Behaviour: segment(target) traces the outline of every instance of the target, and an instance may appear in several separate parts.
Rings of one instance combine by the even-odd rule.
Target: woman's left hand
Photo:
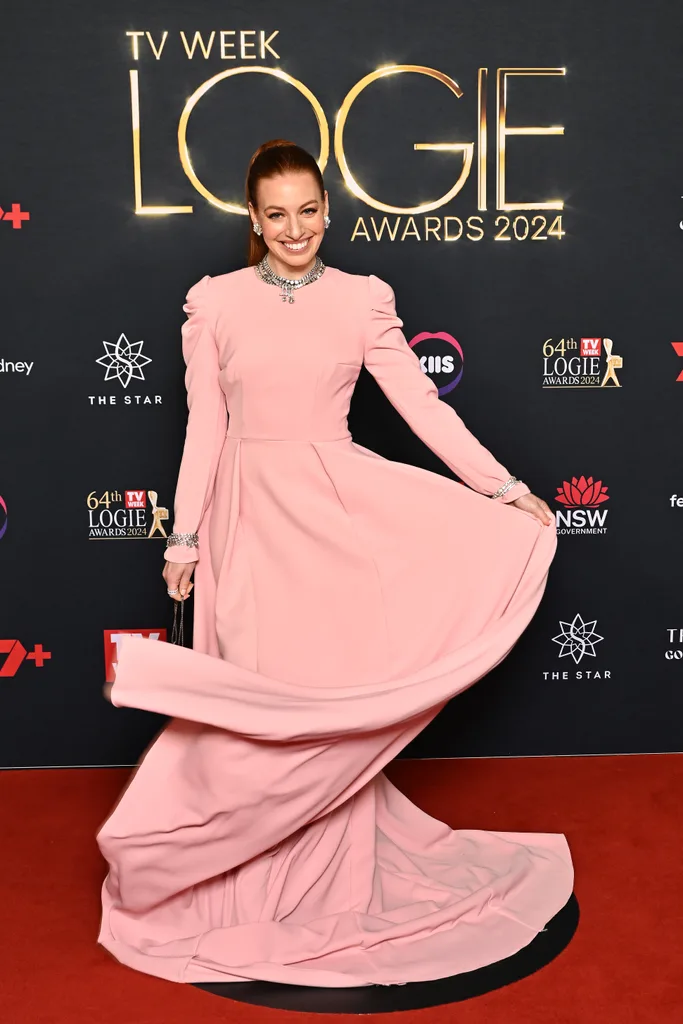
[[[545,525],[550,525],[554,520],[554,516],[547,503],[533,494],[529,493],[509,503],[524,511],[528,512],[535,516]]]

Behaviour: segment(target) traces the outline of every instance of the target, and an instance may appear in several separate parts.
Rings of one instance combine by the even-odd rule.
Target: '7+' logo
[[[30,213],[26,211],[22,211],[20,203],[13,203],[11,210],[6,212],[0,206],[0,220],[10,221],[14,229],[21,229],[23,225],[22,222],[25,221],[30,220]]]
[[[43,650],[42,644],[34,644],[34,650],[29,653],[20,641],[15,639],[0,640],[0,655],[7,655],[0,667],[0,677],[13,677],[25,659],[34,661],[36,667],[43,668],[45,661],[51,659],[51,652]]]

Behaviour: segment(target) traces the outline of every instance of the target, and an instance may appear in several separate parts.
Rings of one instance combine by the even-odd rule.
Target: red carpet
[[[386,774],[425,810],[456,827],[565,832],[572,847],[581,917],[578,932],[567,949],[545,969],[518,983],[476,999],[439,1008],[373,1016],[384,1024],[451,1024],[679,1024],[683,1016],[683,755],[393,762]],[[99,922],[99,889],[105,871],[93,835],[115,800],[130,771],[118,769],[0,771],[3,830],[0,1013],[5,1024],[201,1024],[311,1020],[324,1024],[340,1020],[340,1015],[312,1015],[254,1007],[140,974],[118,964],[94,942]]]

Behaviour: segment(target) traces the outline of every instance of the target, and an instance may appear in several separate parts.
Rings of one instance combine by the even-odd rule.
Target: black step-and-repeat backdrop
[[[327,263],[353,272],[377,274],[393,284],[408,338],[442,395],[497,457],[550,503],[557,517],[559,548],[542,607],[502,666],[452,703],[404,753],[421,757],[671,751],[683,747],[683,609],[680,599],[683,467],[679,453],[683,402],[681,43],[683,10],[677,0],[507,0],[398,2],[394,0],[242,4],[143,0],[61,5],[35,0],[5,13],[0,41],[1,113],[0,560],[0,765],[9,766],[133,764],[164,719],[107,705],[101,692],[123,632],[167,638],[171,609],[160,575],[186,416],[180,337],[184,294],[197,279],[242,267],[249,224],[243,204],[243,177],[251,152],[267,138],[288,136],[318,155],[331,198],[331,224],[321,252]],[[391,458],[450,473],[416,438],[363,370],[353,401],[350,426],[355,440]]]

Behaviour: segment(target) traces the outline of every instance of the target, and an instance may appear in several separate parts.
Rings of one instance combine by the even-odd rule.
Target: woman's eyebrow
[[[300,209],[305,207],[319,202],[319,199],[313,199],[301,204]],[[284,207],[273,205],[275,204],[271,204],[264,208],[264,212],[270,209],[284,210]]]

